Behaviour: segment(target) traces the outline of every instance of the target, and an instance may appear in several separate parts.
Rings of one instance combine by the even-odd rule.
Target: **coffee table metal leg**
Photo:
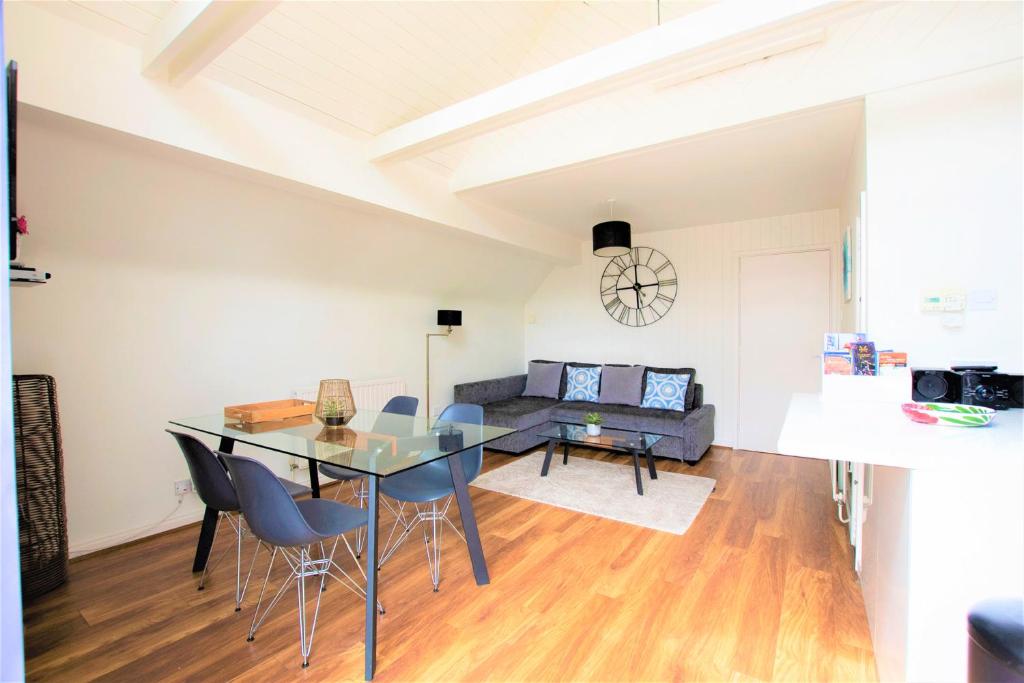
[[[542,469],[541,476],[547,476],[550,464],[557,441],[556,439],[549,439],[545,457]]]
[[[568,441],[564,443],[563,460],[563,465],[567,465],[568,461],[569,454],[569,450],[570,446]]]
[[[650,476],[652,480],[657,479],[657,474],[654,462],[651,448],[648,448],[645,453],[646,455],[647,464]]]
[[[637,491],[638,495],[643,495],[643,491],[641,477],[641,471],[639,461],[639,452],[635,450],[631,451],[633,459]]]

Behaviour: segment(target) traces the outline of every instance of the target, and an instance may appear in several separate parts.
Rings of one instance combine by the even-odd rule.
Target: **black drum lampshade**
[[[593,255],[610,258],[627,254],[631,248],[631,238],[630,223],[624,221],[610,220],[593,226]]]
[[[462,310],[443,310],[439,309],[437,312],[437,324],[440,326],[453,327],[462,325]]]

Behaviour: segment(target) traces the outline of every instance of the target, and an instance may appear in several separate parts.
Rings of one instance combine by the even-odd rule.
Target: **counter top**
[[[1024,466],[1024,423],[1021,410],[999,411],[990,426],[975,428],[961,428],[913,423],[904,416],[899,402],[879,401],[822,400],[819,394],[795,394],[791,400],[778,443],[778,449],[781,454],[827,460],[839,460],[912,469],[925,469],[955,465],[961,467],[971,464]]]

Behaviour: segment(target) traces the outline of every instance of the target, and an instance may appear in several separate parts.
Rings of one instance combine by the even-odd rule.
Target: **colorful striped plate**
[[[911,402],[902,404],[903,413],[912,421],[924,424],[933,424],[962,427],[978,427],[985,426],[991,423],[995,416],[995,411],[990,408],[960,404],[932,403],[915,403]]]

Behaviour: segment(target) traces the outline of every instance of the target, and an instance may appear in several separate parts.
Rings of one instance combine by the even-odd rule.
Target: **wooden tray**
[[[279,400],[224,407],[224,417],[233,418],[245,423],[253,423],[274,421],[313,414],[316,403],[297,399]]]
[[[257,434],[269,432],[282,429],[306,426],[314,423],[314,419],[312,415],[305,415],[281,420],[276,420],[264,422],[245,422],[230,418],[225,418],[225,427],[251,434]]]

